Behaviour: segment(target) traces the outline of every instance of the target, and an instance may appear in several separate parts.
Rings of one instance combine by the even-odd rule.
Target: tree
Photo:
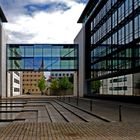
[[[59,83],[58,79],[52,79],[51,82],[50,88],[54,90],[58,90],[59,88]]]
[[[38,82],[38,88],[40,89],[42,96],[43,94],[43,93],[47,86],[46,83],[45,77],[43,76]]]
[[[99,90],[102,84],[103,83],[99,80],[95,81],[92,81],[91,84],[91,88],[94,93],[97,92],[95,93],[99,93]]]
[[[59,80],[59,87],[61,90],[65,90],[70,89],[72,88],[72,84],[69,80],[69,78],[64,76],[64,77]]]

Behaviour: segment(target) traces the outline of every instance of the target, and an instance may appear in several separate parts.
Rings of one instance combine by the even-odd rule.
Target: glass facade
[[[91,32],[90,40],[92,48],[91,55],[91,69],[94,71],[98,71],[96,75],[97,76],[99,76],[104,75],[109,73],[113,73],[119,70],[125,70],[133,68],[138,66],[139,60],[139,56],[134,55],[134,51],[139,51],[140,47],[139,46],[139,41],[135,41],[140,37],[140,15],[138,11],[139,11],[140,1],[138,0],[125,0],[121,1],[117,0],[108,0],[100,9],[95,17],[91,21],[91,28],[90,32]],[[136,63],[132,60],[136,59]],[[93,78],[93,75],[91,75],[91,78]],[[102,72],[99,70],[103,70]]]
[[[58,44],[60,45],[54,44],[9,44],[7,45],[8,57],[8,66],[7,66],[9,71],[31,71],[29,70],[38,71],[73,71],[77,70],[77,66],[78,46],[75,44]]]
[[[93,9],[91,13],[86,12],[89,16],[87,21],[85,23],[84,16],[82,21],[85,26],[85,30],[86,42],[85,46],[86,62],[90,62],[90,68],[88,66],[89,64],[85,64],[86,74],[86,78],[89,88],[91,88],[90,84],[93,81],[101,80],[103,84],[106,78],[110,78],[117,77],[117,79],[121,79],[123,75],[131,74],[132,76],[130,82],[132,79],[131,89],[133,90],[135,86],[136,81],[140,81],[136,78],[133,73],[139,73],[140,71],[140,15],[140,0],[99,0],[94,7],[88,7]],[[120,86],[118,81],[117,84],[119,85],[115,85],[112,81],[112,87],[110,87],[110,91],[119,91],[123,90],[125,95],[125,92],[129,87],[125,85],[127,81],[122,81],[124,86]],[[108,81],[103,85],[108,85],[109,81]],[[105,93],[108,93],[107,89]],[[90,54],[90,57],[87,56]]]

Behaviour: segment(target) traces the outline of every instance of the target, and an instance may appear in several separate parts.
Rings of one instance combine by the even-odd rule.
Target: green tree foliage
[[[73,88],[72,87],[72,83],[70,82],[68,77],[64,77],[60,79],[59,82],[59,87],[61,90],[65,90]]]
[[[94,92],[99,92],[99,90],[102,84],[100,80],[96,80],[98,81],[92,81],[91,84],[91,88],[93,91]]]
[[[57,89],[62,90],[72,89],[73,87],[71,82],[70,82],[68,77],[64,77],[60,79],[52,79],[51,83],[50,88],[54,90],[59,90]]]
[[[54,90],[60,89],[59,88],[59,83],[58,79],[52,79],[51,82],[50,88]]]
[[[43,93],[47,86],[46,83],[45,77],[43,76],[38,82],[38,87],[40,90],[42,94],[43,94]]]

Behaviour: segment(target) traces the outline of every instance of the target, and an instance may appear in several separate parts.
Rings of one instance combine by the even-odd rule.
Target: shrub
[[[38,82],[38,87],[40,90],[42,94],[43,94],[43,93],[47,86],[46,83],[45,77],[43,76]]]

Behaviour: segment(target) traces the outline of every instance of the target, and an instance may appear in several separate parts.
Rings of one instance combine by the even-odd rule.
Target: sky
[[[77,23],[78,19],[83,11],[88,0],[0,0],[0,4],[5,14],[8,21],[8,23],[4,24],[4,28],[5,28],[8,35],[8,43],[59,43],[57,44],[66,43],[73,43],[73,41],[76,36],[80,30],[82,26],[82,25]]]

